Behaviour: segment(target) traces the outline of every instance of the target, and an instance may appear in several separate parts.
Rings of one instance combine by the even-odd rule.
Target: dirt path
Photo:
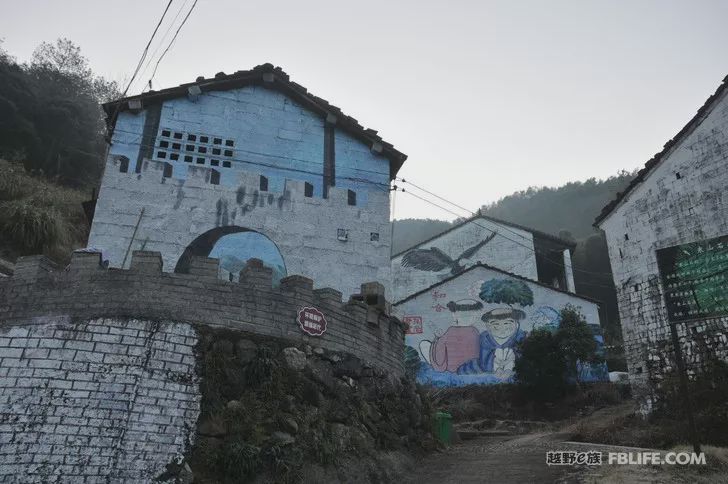
[[[563,450],[559,444],[569,436],[556,433],[535,433],[527,435],[513,436],[482,437],[460,443],[452,446],[442,453],[430,457],[419,465],[414,473],[406,482],[415,484],[483,483],[487,482],[500,483],[521,483],[579,482],[578,474],[580,470],[563,466],[547,466],[545,458],[547,450]]]

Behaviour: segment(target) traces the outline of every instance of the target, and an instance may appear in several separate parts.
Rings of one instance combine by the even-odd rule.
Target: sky
[[[230,73],[267,62],[280,66],[296,81],[375,131],[409,157],[399,175],[411,182],[471,210],[529,186],[558,186],[570,181],[607,177],[642,165],[682,128],[728,73],[728,27],[728,1],[694,0],[549,0],[411,1],[407,0],[250,2],[227,0],[200,0],[152,79],[155,90],[223,72]],[[96,73],[124,83],[129,78],[168,0],[45,0],[0,0],[0,34],[5,49],[20,61],[28,60],[39,43],[65,37],[79,45]],[[156,61],[194,0],[174,0],[151,48],[152,62],[133,85],[130,94],[139,93],[149,79]],[[393,216],[450,219],[469,214],[451,206],[452,214],[398,191]]]

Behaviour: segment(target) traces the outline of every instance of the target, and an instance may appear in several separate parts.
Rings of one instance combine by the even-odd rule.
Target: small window
[[[624,258],[623,253],[620,247],[619,252],[620,258]]]
[[[173,149],[177,150],[181,150],[181,144],[179,143],[173,143],[172,146]]]
[[[210,165],[213,166],[219,166],[219,160],[215,159],[211,159],[210,161]]]
[[[188,155],[184,157],[184,161],[189,163],[193,161],[193,157]]]
[[[379,240],[379,233],[373,232],[371,233],[370,234],[370,241],[374,242],[378,242]]]
[[[220,172],[216,170],[211,170],[210,181],[211,184],[215,185],[219,185],[220,181]]]
[[[162,136],[165,137],[170,137],[171,133],[171,131],[169,130],[162,130]]]
[[[228,168],[232,167],[231,166],[231,162],[227,160],[223,161],[223,167]]]
[[[203,157],[199,157],[196,159],[196,163],[199,164],[205,164],[206,159]]]
[[[186,151],[194,151],[195,149],[195,145],[189,144],[187,144],[186,147]]]
[[[200,142],[203,143],[208,143],[209,141],[209,140],[208,136],[200,136]]]
[[[305,181],[304,189],[304,193],[305,197],[309,197],[309,198],[313,197],[314,188],[313,184],[306,182]]]
[[[167,153],[164,151],[158,151],[157,153],[157,157],[163,159],[165,159]]]
[[[225,150],[224,152],[224,156],[229,157],[233,157],[233,151],[231,150]]]
[[[643,372],[643,368],[640,366],[635,368],[635,373],[637,374],[641,374]]]
[[[175,153],[171,153],[173,154],[170,154],[170,159],[174,161],[177,161],[179,158],[179,154]]]
[[[234,141],[229,139],[225,141],[225,146],[229,147],[233,147],[234,145]]]
[[[681,174],[679,173],[681,172],[676,172],[675,175],[678,180],[682,178]]]
[[[220,138],[214,138],[213,140],[213,144],[218,145],[222,144],[222,139]]]
[[[162,140],[161,142],[160,140],[159,146],[163,148],[168,148],[169,146],[169,142],[167,141]]]
[[[178,132],[175,132],[174,134],[174,138],[177,139],[181,139],[183,138],[183,134]]]
[[[221,149],[219,148],[213,148],[212,150],[212,154],[217,156],[221,155]]]
[[[119,171],[122,173],[127,173],[128,171],[129,162],[129,158],[125,157],[126,156],[121,156],[119,159]]]
[[[264,176],[260,176],[260,181],[259,183],[260,187],[260,191],[268,191],[268,178]]]
[[[357,203],[356,198],[356,192],[352,190],[348,190],[348,205],[352,206],[356,206]]]
[[[337,230],[337,239],[341,241],[347,241],[348,239],[348,230],[340,228],[338,229]]]
[[[197,136],[193,134],[189,134],[187,138],[189,142],[190,141],[196,141],[197,137]]]
[[[173,165],[169,163],[165,163],[164,165],[163,176],[164,178],[168,178],[172,177],[173,169]]]
[[[629,238],[628,234],[625,233],[624,236],[624,240],[627,241],[629,240]]]
[[[198,146],[198,152],[201,153],[207,153],[207,148],[203,146]]]
[[[639,284],[635,284],[633,287],[635,292],[638,292],[639,290]]]

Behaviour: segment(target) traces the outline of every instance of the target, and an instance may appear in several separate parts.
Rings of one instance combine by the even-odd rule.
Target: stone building
[[[654,390],[664,376],[675,369],[669,325],[676,325],[689,375],[694,375],[710,358],[728,358],[728,199],[728,76],[716,91],[672,140],[642,168],[627,189],[602,210],[594,225],[605,231],[617,295],[630,380],[647,412],[654,401]]]
[[[103,106],[113,132],[88,244],[103,251],[113,267],[128,267],[133,250],[160,251],[167,271],[187,272],[191,256],[209,256],[221,259],[221,278],[235,280],[248,259],[257,258],[273,269],[275,280],[295,272],[314,279],[318,285],[334,287],[347,295],[357,292],[358,282],[379,280],[388,286],[390,278],[389,180],[395,176],[407,157],[337,108],[295,83],[279,68],[267,64],[231,74],[218,73],[215,77],[116,101]]]
[[[518,342],[534,329],[539,328],[555,331],[561,322],[561,309],[571,305],[583,314],[593,333],[599,348],[603,348],[598,301],[575,294],[570,254],[574,244],[528,228],[479,214],[392,258],[394,306],[392,311],[407,325],[406,344],[409,371],[416,372],[419,381],[440,386],[500,383],[512,380]],[[583,365],[579,376],[584,380],[603,380],[608,377],[605,364]]]

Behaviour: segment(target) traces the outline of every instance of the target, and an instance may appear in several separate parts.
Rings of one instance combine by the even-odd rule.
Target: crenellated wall
[[[218,280],[218,259],[196,257],[191,260],[188,274],[164,273],[160,253],[139,251],[133,253],[129,270],[103,268],[98,253],[74,253],[70,265],[62,269],[43,256],[19,258],[13,275],[0,281],[0,482],[152,482],[161,475],[168,463],[182,458],[194,437],[200,410],[198,344],[201,327],[224,328],[244,336],[251,333],[283,340],[292,346],[318,348],[328,353],[354,355],[366,366],[395,379],[403,376],[404,324],[390,315],[382,284],[369,282],[345,304],[339,292],[330,288],[314,289],[311,280],[301,276],[286,276],[276,288],[272,284],[272,270],[251,259],[236,283]],[[296,317],[303,308],[316,308],[328,322],[322,336],[310,336],[302,331]]]
[[[137,251],[132,254],[130,270],[104,269],[99,263],[99,254],[74,253],[71,263],[66,269],[55,270],[52,262],[42,256],[23,257],[18,260],[14,275],[0,281],[0,321],[3,327],[42,324],[50,318],[62,317],[71,320],[83,320],[104,317],[119,317],[180,322],[227,328],[317,345],[332,351],[346,352],[396,375],[402,374],[403,324],[388,314],[383,287],[378,282],[361,285],[363,291],[344,303],[340,292],[329,288],[314,289],[311,279],[296,275],[285,277],[277,288],[271,285],[271,270],[254,259],[241,271],[239,284],[217,279],[218,260],[208,258],[193,258],[189,274],[164,273],[160,253]],[[298,311],[304,307],[315,307],[323,313],[328,322],[328,328],[321,337],[306,336],[296,321]]]
[[[235,186],[211,184],[212,167],[187,166],[187,178],[165,177],[165,162],[144,160],[141,173],[122,172],[123,161],[118,157],[109,157],[89,238],[89,246],[100,248],[108,258],[112,267],[128,267],[131,251],[143,249],[161,252],[166,271],[173,271],[184,251],[198,237],[216,229],[227,230],[254,231],[264,235],[275,244],[284,260],[288,274],[301,274],[314,280],[323,287],[334,287],[347,297],[359,290],[354,281],[379,280],[388,288],[390,279],[389,249],[390,245],[389,193],[386,189],[372,191],[364,203],[353,206],[347,204],[347,189],[331,188],[328,198],[305,197],[304,182],[299,180],[285,180],[283,191],[259,191],[260,174],[256,172],[237,173]]]

